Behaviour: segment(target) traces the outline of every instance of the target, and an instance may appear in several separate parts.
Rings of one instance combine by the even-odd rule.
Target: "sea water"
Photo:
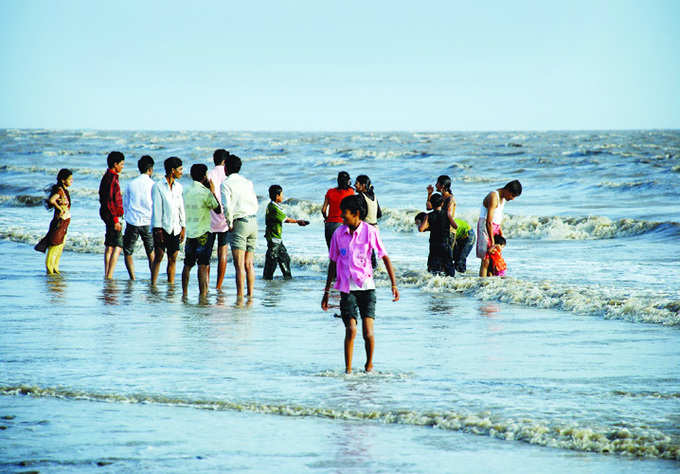
[[[2,130],[0,136],[0,299],[3,308],[0,338],[0,469],[4,471],[280,471],[528,472],[653,472],[678,470],[680,445],[680,131],[444,133],[291,133]],[[253,181],[260,200],[260,237],[268,185],[282,184],[289,216],[312,221],[308,228],[285,224],[284,239],[292,258],[294,280],[256,281],[253,305],[236,307],[231,258],[223,293],[211,289],[207,301],[199,301],[196,278],[192,274],[188,300],[182,300],[180,284],[168,285],[162,271],[157,288],[150,288],[141,244],[135,252],[138,281],[129,282],[121,257],[113,281],[103,281],[103,224],[99,221],[97,191],[109,150],[120,150],[127,156],[121,186],[137,175],[136,160],[145,153],[156,159],[154,179],[162,178],[162,161],[171,155],[182,158],[186,172],[194,162],[210,165],[214,148],[225,148],[243,158],[242,174]],[[343,322],[320,309],[327,261],[320,207],[340,170],[371,176],[383,213],[379,230],[395,267],[402,300],[393,304],[384,269],[378,268],[375,372],[363,374],[364,352],[360,337],[356,341],[353,376],[343,374]],[[525,191],[505,208],[507,278],[477,278],[479,260],[470,254],[466,273],[450,278],[426,274],[427,235],[416,233],[412,217],[425,207],[426,189],[441,173],[452,176],[458,215],[475,226],[483,196],[513,179],[520,179]],[[74,171],[72,219],[58,276],[45,276],[42,255],[31,248],[47,230],[51,215],[42,206],[43,192],[63,166]],[[259,237],[255,270],[261,275],[266,244]]]

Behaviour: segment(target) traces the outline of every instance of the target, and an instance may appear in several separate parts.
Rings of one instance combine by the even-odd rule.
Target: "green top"
[[[275,202],[271,201],[267,207],[266,211],[265,222],[266,224],[265,237],[267,241],[278,243],[282,241],[282,224],[287,217],[281,208]]]
[[[464,220],[463,219],[455,218],[454,220],[458,226],[456,230],[456,240],[466,238],[468,233],[471,228],[469,224]]]
[[[193,180],[193,185],[184,191],[183,195],[186,218],[186,238],[196,238],[210,231],[210,224],[211,222],[210,211],[217,207],[219,203],[211,191],[202,184]]]

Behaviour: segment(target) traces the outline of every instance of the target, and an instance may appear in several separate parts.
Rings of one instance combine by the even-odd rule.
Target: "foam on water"
[[[680,440],[677,436],[644,426],[585,426],[574,423],[567,425],[555,423],[548,420],[503,418],[489,412],[477,413],[458,412],[454,410],[422,412],[407,409],[362,411],[358,410],[340,410],[329,407],[321,407],[265,403],[254,401],[196,399],[173,397],[156,394],[124,394],[91,392],[61,388],[18,385],[20,386],[0,386],[0,394],[6,396],[30,396],[36,398],[50,398],[117,403],[152,404],[208,410],[248,412],[291,417],[314,417],[338,420],[374,422],[428,427],[457,431],[509,441],[518,441],[542,446],[588,452],[608,453],[641,457],[680,460]]]

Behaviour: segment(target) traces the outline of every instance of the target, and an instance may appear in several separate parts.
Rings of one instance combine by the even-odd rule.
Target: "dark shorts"
[[[330,242],[334,233],[339,227],[343,225],[343,223],[341,222],[326,222],[324,228],[325,238],[327,245],[328,248],[330,248]]]
[[[223,231],[225,232],[211,232],[211,238],[214,245],[215,238],[217,241],[218,247],[222,247],[228,244],[228,240],[229,236],[227,231]]]
[[[185,257],[184,262],[185,266],[191,267],[198,263],[198,265],[209,265],[211,257],[214,241],[209,232],[206,233],[196,238],[187,238],[185,245]]]
[[[154,232],[154,245],[155,249],[166,252],[171,255],[179,251],[180,243],[180,234],[169,234],[163,229],[161,230],[163,238],[162,242]]]
[[[141,237],[147,256],[154,250],[153,236],[150,230],[149,226],[135,226],[126,222],[125,231],[123,237],[123,247],[124,255],[128,256],[133,255],[135,245],[139,237]]]
[[[105,245],[107,247],[124,247],[123,242],[123,236],[122,232],[115,229],[113,224],[106,224]]]
[[[367,318],[375,319],[375,309],[376,301],[375,290],[357,290],[347,293],[341,292],[340,306],[341,314],[343,320],[346,324],[350,318],[357,320],[360,313],[362,319]]]

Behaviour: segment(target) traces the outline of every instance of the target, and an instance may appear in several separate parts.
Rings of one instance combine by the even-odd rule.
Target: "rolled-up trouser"
[[[470,228],[466,236],[456,241],[456,245],[453,249],[453,257],[456,269],[458,271],[462,273],[466,271],[466,260],[471,250],[475,243],[475,232]]]
[[[268,280],[272,280],[277,265],[279,266],[284,278],[288,279],[292,278],[290,267],[290,258],[286,248],[282,242],[277,243],[269,241],[264,266],[263,279]]]

